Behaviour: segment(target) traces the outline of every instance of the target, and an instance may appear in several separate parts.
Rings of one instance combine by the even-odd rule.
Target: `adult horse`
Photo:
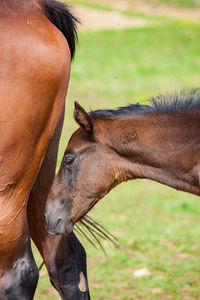
[[[162,96],[152,99],[152,105],[145,105],[135,104],[115,110],[102,110],[94,111],[89,114],[76,102],[74,116],[80,127],[72,136],[66,149],[61,166],[50,192],[45,214],[47,227],[50,233],[63,234],[71,231],[74,223],[81,219],[95,204],[100,199],[118,184],[124,181],[139,178],[147,178],[189,193],[200,195],[200,90],[194,89],[188,92],[175,93],[174,95]]]
[[[75,19],[64,4],[51,0],[0,0],[0,33],[1,39],[0,50],[1,54],[0,61],[0,133],[1,137],[0,154],[0,290],[0,299],[5,300],[11,299],[20,300],[33,298],[38,278],[38,270],[34,261],[30,245],[30,234],[43,257],[50,275],[51,281],[63,299],[89,299],[89,295],[86,274],[86,265],[84,249],[73,234],[65,237],[57,237],[48,235],[44,227],[44,219],[43,215],[46,199],[54,177],[58,146],[63,120],[65,99],[70,73],[70,66],[75,48]]]

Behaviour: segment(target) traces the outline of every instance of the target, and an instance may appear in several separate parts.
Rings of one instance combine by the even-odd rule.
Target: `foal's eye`
[[[67,166],[71,165],[73,162],[75,158],[73,155],[65,155],[64,158],[64,165]]]

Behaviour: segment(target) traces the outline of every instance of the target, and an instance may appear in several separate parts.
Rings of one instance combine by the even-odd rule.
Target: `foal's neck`
[[[127,180],[137,178],[147,178],[159,182],[177,189],[195,194],[200,195],[200,111],[188,111],[153,113],[142,114],[122,120],[114,121],[113,126],[112,135],[110,139],[112,146],[120,157],[119,162],[119,166],[122,176],[122,180]]]

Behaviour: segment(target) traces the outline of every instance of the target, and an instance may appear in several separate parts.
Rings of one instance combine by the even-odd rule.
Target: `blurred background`
[[[65,123],[60,144],[58,165],[62,158],[63,152],[72,133],[77,127],[73,119],[73,104],[76,99],[86,110],[102,108],[114,108],[138,101],[144,103],[153,96],[170,92],[184,88],[200,87],[200,0],[111,0],[75,1],[69,0],[68,4],[72,5],[72,11],[81,21],[78,34],[79,38],[75,59],[72,65],[71,79],[67,98]],[[106,240],[102,242],[106,252],[106,257],[100,249],[95,249],[80,236],[80,241],[84,244],[88,257],[88,273],[92,300],[173,299],[182,300],[200,299],[200,201],[197,197],[184,193],[176,191],[162,185],[146,180],[136,180],[121,185],[115,189],[95,206],[90,215],[112,232],[118,239],[120,248],[116,248]],[[57,293],[50,285],[45,266],[40,273],[40,282],[34,299],[49,300],[60,299]],[[34,248],[35,257],[38,264],[43,261]]]

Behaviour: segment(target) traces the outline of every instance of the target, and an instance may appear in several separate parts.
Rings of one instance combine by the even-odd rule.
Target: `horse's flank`
[[[52,0],[1,0],[0,5],[0,33],[1,37],[0,50],[0,133],[1,137],[0,154],[0,259],[0,299],[32,300],[38,280],[38,270],[31,251],[30,236],[34,241],[44,260],[52,283],[63,299],[90,299],[87,280],[86,263],[86,257],[84,249],[77,239],[75,235],[54,237],[48,234],[44,225],[44,209],[46,201],[55,173],[58,145],[64,117],[64,105],[69,79],[71,62],[75,49],[76,31],[75,18],[64,3]],[[84,290],[79,289],[80,274],[84,274],[85,284]]]
[[[40,166],[46,150],[62,112],[67,88],[70,70],[70,53],[69,48],[61,32],[53,26],[37,6],[34,11],[29,15],[22,13],[18,15],[17,21],[9,14],[0,19],[0,29],[1,39],[0,50],[1,54],[0,59],[0,80],[1,84],[0,93],[0,119],[1,123],[0,130],[1,140],[0,155],[1,159],[0,170],[1,174],[0,187],[0,202],[1,206],[0,229],[0,250],[1,254],[0,267],[4,264],[8,265],[9,262],[4,260],[9,250],[12,258],[12,251],[17,253],[16,246],[24,235],[27,228],[24,224],[25,218],[26,201]],[[3,11],[5,2],[0,2],[0,11]],[[9,242],[11,238],[10,249],[5,242]],[[33,1],[28,1],[33,5]]]

